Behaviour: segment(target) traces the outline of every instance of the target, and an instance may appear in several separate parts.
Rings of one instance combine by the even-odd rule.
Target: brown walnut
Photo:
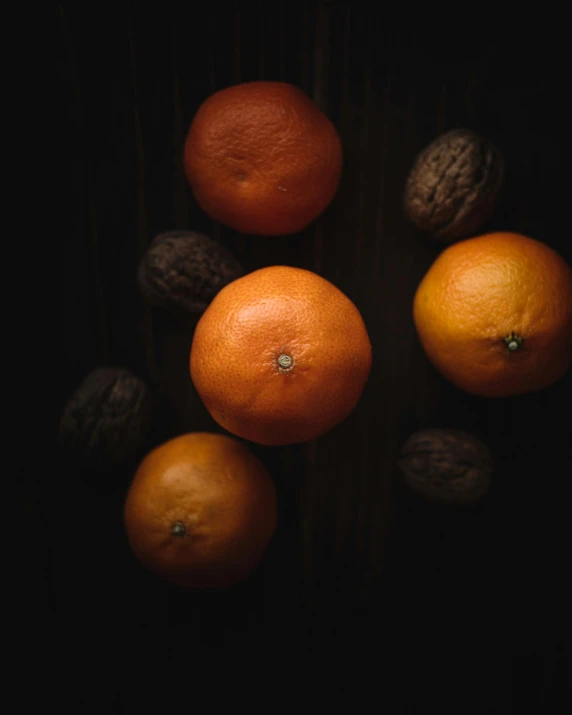
[[[231,253],[219,242],[201,233],[190,231],[172,231],[157,235],[150,244],[140,262],[138,272],[138,284],[143,295],[152,303],[170,311],[199,313],[205,310],[216,294],[227,284],[244,274],[241,266]]]
[[[492,456],[487,446],[474,434],[460,430],[435,428],[421,430],[414,433],[406,440],[402,447],[398,465],[404,481],[412,491],[425,498],[447,504],[471,504],[478,501],[489,489],[493,467]]]
[[[74,392],[65,406],[61,417],[59,433],[60,444],[67,454],[83,465],[96,468],[105,468],[124,463],[137,456],[142,448],[151,422],[152,410],[152,398],[149,389],[142,380],[127,369],[111,367],[101,367],[88,374]]]
[[[417,228],[429,234],[440,243],[447,243],[473,235],[490,216],[495,208],[504,180],[504,156],[492,142],[471,130],[462,128],[448,131],[436,138],[419,154],[412,167],[407,180],[404,195],[404,207],[406,215]]]

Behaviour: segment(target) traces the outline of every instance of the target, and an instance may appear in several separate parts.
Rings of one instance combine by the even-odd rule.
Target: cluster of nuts
[[[503,154],[495,144],[478,133],[466,128],[456,128],[441,134],[422,150],[414,162],[407,178],[404,194],[404,210],[407,217],[416,228],[440,244],[448,244],[474,234],[491,216],[497,204],[503,187],[505,172],[505,162]],[[488,492],[493,466],[492,458],[487,446],[473,434],[461,430],[436,428],[421,430],[412,434],[402,446],[398,466],[404,482],[412,492],[426,499],[448,505],[466,505],[476,503]]]
[[[146,439],[151,422],[153,400],[148,386],[129,369],[103,366],[90,372],[72,394],[65,406],[60,420],[59,441],[64,453],[83,466],[100,470],[126,463],[144,453]],[[223,287],[243,274],[242,266],[221,243],[201,233],[189,231],[172,231],[156,236],[141,259],[138,268],[138,282],[141,293],[151,304],[175,314],[201,313]]]

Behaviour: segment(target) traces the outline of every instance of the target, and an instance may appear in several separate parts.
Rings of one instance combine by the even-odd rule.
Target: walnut
[[[491,141],[468,129],[454,129],[439,136],[421,152],[414,163],[407,180],[404,197],[404,209],[411,222],[419,229],[430,234],[437,242],[448,243],[473,235],[490,216],[495,208],[504,180],[504,158],[502,153]]]
[[[423,429],[414,433],[407,439],[402,448],[398,465],[404,481],[412,491],[425,498],[447,504],[471,504],[477,502],[489,489],[493,465],[492,457],[488,448],[476,435],[459,429]]]
[[[223,287],[245,273],[240,264],[221,243],[201,233],[190,231],[173,231],[156,235],[139,263],[138,280],[140,291],[151,303],[174,312],[202,312]]]
[[[74,392],[65,406],[61,417],[59,434],[60,444],[67,454],[84,466],[99,468],[106,468],[127,462],[138,455],[142,449],[151,422],[152,410],[151,394],[146,384],[129,370],[115,367],[101,367],[88,374]]]

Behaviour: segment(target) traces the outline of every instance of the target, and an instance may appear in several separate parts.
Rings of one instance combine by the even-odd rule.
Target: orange
[[[273,534],[277,520],[275,491],[273,483],[263,464],[243,445],[233,438],[223,435],[197,432],[181,435],[157,447],[144,458],[137,470],[128,492],[124,509],[124,521],[129,545],[139,560],[156,575],[187,588],[203,588],[229,586],[245,578],[260,560]]]
[[[235,85],[214,93],[200,106],[189,128],[184,149],[184,168],[192,191],[199,205],[212,218],[245,234],[283,235],[300,231],[321,214],[333,199],[340,180],[343,160],[340,138],[332,123],[306,94],[294,86],[280,82],[258,81]]]
[[[255,271],[229,284],[218,293],[199,321],[193,339],[190,357],[191,376],[198,393],[212,416],[219,424],[238,436],[265,445],[281,445],[307,441],[320,436],[345,419],[357,404],[370,372],[372,351],[366,327],[356,306],[332,283],[310,271],[284,266],[272,266]]]
[[[440,254],[421,282],[414,298],[413,315],[418,334],[428,358],[443,375],[458,387],[472,394],[488,397],[505,397],[539,390],[555,382],[563,376],[572,363],[572,270],[560,255],[544,243],[516,233],[499,232],[468,239],[452,245]]]

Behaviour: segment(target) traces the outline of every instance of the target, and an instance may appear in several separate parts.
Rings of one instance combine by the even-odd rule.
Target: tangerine
[[[414,297],[413,317],[420,340],[429,359],[444,376],[461,389],[485,397],[506,397],[539,390],[555,382],[563,376],[572,363],[572,270],[562,257],[546,244],[518,233],[496,232],[468,239],[452,245],[442,252],[422,279]]]
[[[347,417],[357,404],[369,375],[372,361],[372,349],[365,324],[357,308],[347,296],[329,281],[308,270],[284,266],[273,266],[257,270],[230,283],[218,293],[197,324],[190,353],[190,369],[193,382],[204,404],[218,424],[240,437],[265,445],[281,445],[307,441],[324,434]]]
[[[274,532],[277,519],[276,495],[273,482],[264,466],[248,448],[229,436],[195,431],[170,440],[151,451],[140,464],[131,483],[124,506],[124,521],[129,544],[136,557],[150,570],[164,579],[189,588],[208,588],[232,585],[245,578],[259,562]]]
[[[341,176],[343,158],[340,138],[333,124],[304,92],[291,84],[267,81],[254,81],[231,86],[214,93],[200,106],[188,130],[184,150],[184,167],[189,184],[199,205],[212,218],[245,234],[283,235],[300,231],[321,214],[334,198]]]

